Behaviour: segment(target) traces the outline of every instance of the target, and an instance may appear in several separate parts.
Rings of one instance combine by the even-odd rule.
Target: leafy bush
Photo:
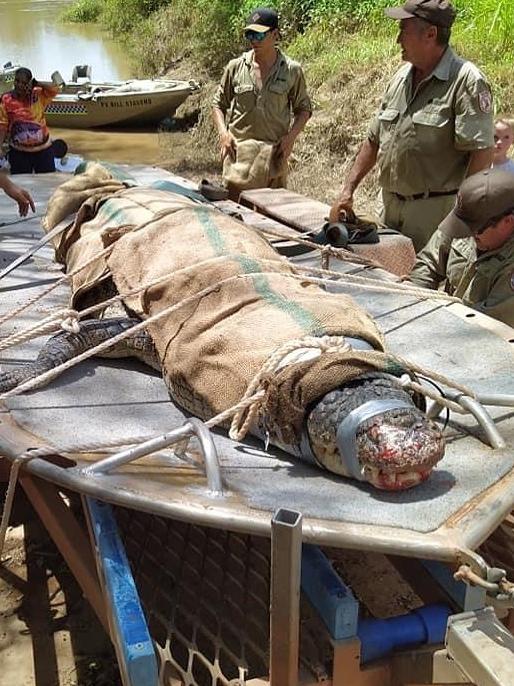
[[[103,4],[102,0],[78,0],[74,4],[65,10],[61,17],[63,21],[75,22],[79,23],[96,22],[99,18],[101,14]]]

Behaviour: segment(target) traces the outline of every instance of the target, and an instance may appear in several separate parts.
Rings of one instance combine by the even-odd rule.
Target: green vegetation
[[[384,7],[401,4],[401,0],[269,0],[281,15],[282,42],[288,54],[300,60],[304,66],[316,113],[295,149],[298,162],[291,176],[291,185],[314,197],[320,197],[320,189],[336,188],[364,133],[389,77],[400,64],[400,53],[395,41],[399,24],[384,17]],[[210,116],[211,95],[226,62],[246,48],[241,29],[247,14],[257,5],[267,3],[254,0],[78,0],[63,17],[68,21],[95,21],[126,41],[142,76],[171,73],[178,78],[200,78],[204,84],[201,93],[185,102],[188,107],[195,106],[200,110],[199,121],[193,132],[181,171],[199,172],[193,160],[196,148],[198,164],[204,164],[206,169],[214,169],[218,159],[217,143]],[[514,114],[514,80],[511,73],[514,56],[514,14],[511,0],[453,0],[458,12],[451,41],[457,52],[472,61],[483,70],[492,84],[496,111],[503,114]],[[360,192],[371,198],[376,191],[372,176]]]
[[[255,4],[254,0],[78,0],[63,15],[65,21],[97,21],[117,35],[125,35],[144,61],[143,65],[150,72],[155,72],[185,55],[215,75],[224,63],[241,47],[241,26],[245,17]],[[320,78],[339,66],[346,58],[345,43],[351,44],[350,61],[362,59],[366,62],[381,57],[384,51],[383,43],[396,31],[394,23],[383,19],[383,8],[392,4],[391,0],[275,0],[273,4],[281,13],[283,38],[291,51],[303,59],[316,61],[316,72]],[[464,54],[479,56],[478,63],[493,73],[496,68],[511,63],[514,55],[514,14],[511,0],[454,0],[459,13],[454,32],[454,41]],[[349,37],[356,33],[365,45],[361,50]]]

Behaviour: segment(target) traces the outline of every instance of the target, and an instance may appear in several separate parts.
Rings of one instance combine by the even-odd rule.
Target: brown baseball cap
[[[457,238],[471,236],[479,233],[489,225],[514,210],[514,174],[502,170],[488,169],[479,172],[467,178],[462,184],[458,193],[455,207],[440,224],[439,228],[443,233],[452,238]]]
[[[413,18],[417,17],[426,21],[431,24],[446,28],[450,28],[454,21],[456,13],[454,8],[448,0],[407,0],[402,6],[389,8],[385,8],[385,14],[389,17],[398,20]]]

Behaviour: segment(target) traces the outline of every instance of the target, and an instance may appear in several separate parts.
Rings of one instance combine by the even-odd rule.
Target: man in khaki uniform
[[[304,75],[301,66],[281,52],[277,45],[279,37],[278,16],[275,10],[259,7],[251,13],[245,28],[245,35],[252,49],[228,63],[214,98],[213,117],[219,134],[222,160],[229,163],[235,162],[238,156],[238,146],[247,141],[251,141],[245,152],[251,155],[258,142],[270,144],[268,149],[273,151],[273,166],[281,172],[276,175],[265,174],[261,186],[284,187],[287,177],[287,163],[296,139],[310,117],[312,112],[311,102],[307,93]],[[229,165],[224,164],[224,175]]]
[[[477,173],[464,181],[458,194],[456,207],[443,221],[427,245],[419,254],[414,268],[409,278],[416,285],[437,289],[442,283],[447,293],[461,298],[465,304],[514,327],[514,175],[506,171],[492,169]]]
[[[401,7],[385,9],[387,16],[401,21],[398,42],[402,48],[402,58],[409,63],[400,68],[389,84],[377,114],[372,123],[338,198],[331,208],[331,221],[339,220],[341,213],[352,209],[354,190],[377,162],[380,172],[379,181],[382,190],[384,223],[410,237],[417,252],[424,246],[440,222],[452,208],[458,188],[465,177],[491,165],[493,152],[493,126],[491,93],[485,78],[473,64],[457,57],[448,44],[455,12],[448,0],[409,0]]]

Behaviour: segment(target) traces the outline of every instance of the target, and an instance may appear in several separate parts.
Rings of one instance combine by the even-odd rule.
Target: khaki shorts
[[[393,193],[382,190],[383,208],[381,215],[381,219],[387,226],[400,232],[410,238],[413,242],[416,254],[424,247],[441,222],[454,207],[456,195],[443,196],[413,200],[402,200]]]

